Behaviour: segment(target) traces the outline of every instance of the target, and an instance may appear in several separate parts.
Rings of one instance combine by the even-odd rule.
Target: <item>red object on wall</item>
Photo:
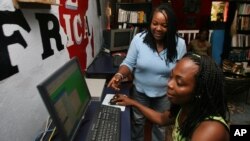
[[[88,9],[88,4],[89,0],[84,0],[72,1],[66,4],[66,0],[61,0],[60,3],[62,6],[59,7],[59,18],[61,26],[63,27],[65,32],[68,36],[71,35],[70,37],[71,43],[70,45],[66,45],[69,53],[69,57],[72,58],[76,56],[78,57],[83,72],[84,70],[85,72],[87,61],[87,57],[86,50],[87,46],[89,43],[89,39],[91,34],[92,34],[91,45],[92,47],[93,52],[94,52],[93,32],[90,34],[89,31],[85,30],[90,30],[88,26],[88,20],[87,22],[86,12]],[[68,22],[64,19],[68,19],[69,21]],[[77,35],[78,39],[75,38]],[[87,36],[87,32],[89,33]],[[71,33],[66,33],[69,32]],[[93,58],[93,53],[92,55]]]

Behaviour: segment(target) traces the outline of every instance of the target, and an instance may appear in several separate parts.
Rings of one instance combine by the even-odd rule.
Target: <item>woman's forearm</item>
[[[152,122],[160,125],[164,125],[170,120],[169,118],[170,112],[168,111],[162,112],[164,113],[158,112],[150,108],[145,106],[138,102],[134,100],[133,99],[132,106],[133,106],[142,112],[142,113],[146,118]]]

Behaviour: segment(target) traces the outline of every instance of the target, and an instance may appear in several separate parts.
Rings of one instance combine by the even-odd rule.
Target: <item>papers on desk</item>
[[[125,111],[125,106],[115,105],[111,105],[110,106],[109,101],[113,98],[114,94],[106,94],[106,95],[102,103],[104,105],[115,107],[117,107],[121,109],[121,111]]]

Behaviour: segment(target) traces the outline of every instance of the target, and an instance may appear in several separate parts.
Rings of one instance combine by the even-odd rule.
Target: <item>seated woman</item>
[[[119,94],[115,104],[122,105],[133,106],[140,110],[150,121],[160,125],[167,125],[172,119],[176,120],[172,134],[173,141],[186,141],[190,140],[195,141],[229,141],[229,128],[227,123],[229,116],[229,114],[226,100],[225,100],[223,83],[224,79],[223,73],[219,66],[210,57],[203,55],[199,55],[191,53],[188,53],[177,63],[175,68],[173,69],[167,84],[167,96],[172,105],[170,109],[162,113],[156,111],[144,106],[138,102],[126,96]]]
[[[209,30],[205,28],[201,28],[203,29],[200,29],[198,35],[196,39],[191,40],[187,48],[188,51],[191,51],[200,55],[206,55],[211,56],[211,44],[208,40],[209,34]]]

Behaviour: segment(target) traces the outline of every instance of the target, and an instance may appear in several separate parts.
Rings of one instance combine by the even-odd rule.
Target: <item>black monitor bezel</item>
[[[60,76],[66,69],[75,64],[77,64],[77,66],[79,70],[81,73],[84,83],[87,85],[86,81],[80,67],[78,58],[77,57],[73,57],[72,59],[67,62],[48,77],[42,82],[36,86],[44,103],[55,125],[60,136],[63,141],[73,141],[79,128],[82,121],[87,110],[87,106],[88,108],[91,101],[91,96],[89,91],[87,88],[87,93],[89,97],[89,99],[87,102],[85,107],[82,112],[81,118],[76,125],[74,125],[72,133],[69,134],[72,136],[67,136],[67,134],[63,125],[60,121],[60,119],[50,98],[48,91],[46,90],[46,86],[48,86],[52,81]]]

